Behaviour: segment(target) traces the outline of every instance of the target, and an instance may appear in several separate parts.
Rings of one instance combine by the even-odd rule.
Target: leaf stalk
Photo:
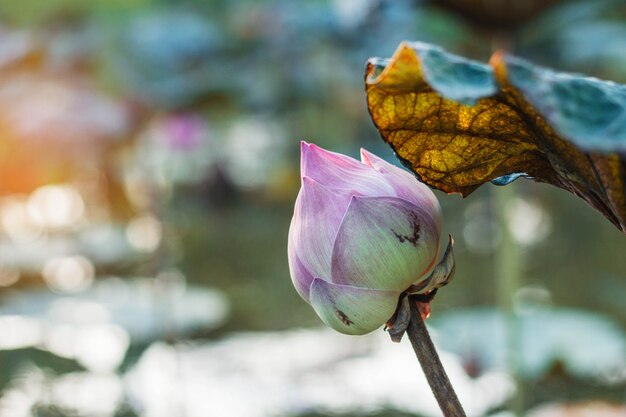
[[[467,417],[451,384],[440,360],[421,315],[418,305],[419,302],[415,296],[409,296],[410,316],[410,321],[406,331],[412,346],[433,393],[443,413],[444,417]]]

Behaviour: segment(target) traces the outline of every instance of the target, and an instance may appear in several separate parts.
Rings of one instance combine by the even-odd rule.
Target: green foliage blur
[[[620,1],[435,1],[337,0],[333,1],[241,0],[25,0],[0,2],[0,415],[25,416],[148,416],[148,407],[129,400],[133,395],[121,392],[109,410],[27,391],[33,400],[24,414],[4,407],[34,371],[50,391],[59,377],[97,371],[115,380],[135,366],[150,346],[219,342],[242,332],[273,332],[321,325],[311,308],[299,298],[290,281],[286,255],[287,233],[299,184],[299,141],[304,140],[356,157],[361,146],[392,161],[394,156],[379,137],[367,112],[363,82],[364,65],[369,56],[389,57],[401,40],[425,40],[467,57],[486,60],[495,48],[504,48],[538,64],[626,83],[626,7]],[[432,306],[433,319],[459,309],[498,306],[500,273],[493,262],[504,239],[511,237],[520,257],[519,286],[511,289],[510,303],[519,310],[566,307],[597,313],[616,323],[618,340],[626,329],[626,238],[590,207],[560,189],[521,179],[502,207],[496,200],[497,186],[484,186],[466,199],[437,192],[444,211],[445,232],[456,237],[457,274],[455,280],[438,294]],[[624,403],[626,377],[610,387],[563,371],[567,366],[555,359],[545,374],[524,380],[524,410],[548,400],[594,399]],[[81,337],[78,331],[98,329],[104,314],[112,325]],[[292,415],[329,415],[324,411],[303,409]],[[117,348],[120,354],[103,365],[102,358]],[[107,351],[96,336],[115,341]],[[70,299],[77,308],[60,313]],[[85,337],[86,354],[77,348]]]

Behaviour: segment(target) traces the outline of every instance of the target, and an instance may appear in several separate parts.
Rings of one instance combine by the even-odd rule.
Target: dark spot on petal
[[[420,226],[419,221],[416,214],[412,213],[411,216],[412,231],[412,235],[406,235],[400,234],[392,230],[397,239],[402,243],[407,242],[411,243],[413,246],[417,247],[418,242],[420,237]]]
[[[354,324],[348,317],[345,313],[340,310],[337,309],[336,312],[338,317],[345,325],[349,326],[353,324]]]

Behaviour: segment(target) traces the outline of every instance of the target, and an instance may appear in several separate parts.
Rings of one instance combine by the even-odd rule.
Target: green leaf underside
[[[421,43],[403,43],[390,60],[373,59],[369,62],[366,75],[366,86],[369,111],[382,137],[393,148],[400,160],[424,182],[447,193],[469,194],[483,183],[497,179],[503,184],[501,177],[521,172],[538,181],[550,183],[578,195],[599,211],[622,231],[626,231],[626,86],[571,74],[561,74],[533,66],[521,59],[496,53],[487,65],[468,60],[445,52],[439,48]]]

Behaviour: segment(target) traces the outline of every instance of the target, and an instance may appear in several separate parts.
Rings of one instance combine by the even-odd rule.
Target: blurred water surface
[[[389,56],[402,39],[432,42],[465,56],[486,60],[494,44],[507,45],[517,54],[555,68],[626,82],[626,9],[621,2],[530,1],[526,2],[336,0],[332,1],[238,0],[134,1],[24,0],[0,3],[0,416],[147,416],[299,416],[354,415],[435,416],[439,413],[407,344],[392,345],[381,332],[355,339],[317,328],[322,324],[291,287],[286,257],[286,236],[299,183],[299,140],[306,140],[356,157],[360,146],[393,160],[367,116],[362,76],[368,56]],[[445,231],[456,236],[457,274],[453,283],[438,294],[431,321],[435,339],[469,416],[511,416],[509,401],[517,395],[529,416],[626,415],[626,239],[590,207],[556,188],[520,180],[502,208],[497,202],[498,187],[486,186],[465,199],[438,193],[445,215]],[[512,308],[503,314],[494,259],[509,236],[520,258],[519,284],[507,292]],[[467,8],[482,10],[479,18]]]

